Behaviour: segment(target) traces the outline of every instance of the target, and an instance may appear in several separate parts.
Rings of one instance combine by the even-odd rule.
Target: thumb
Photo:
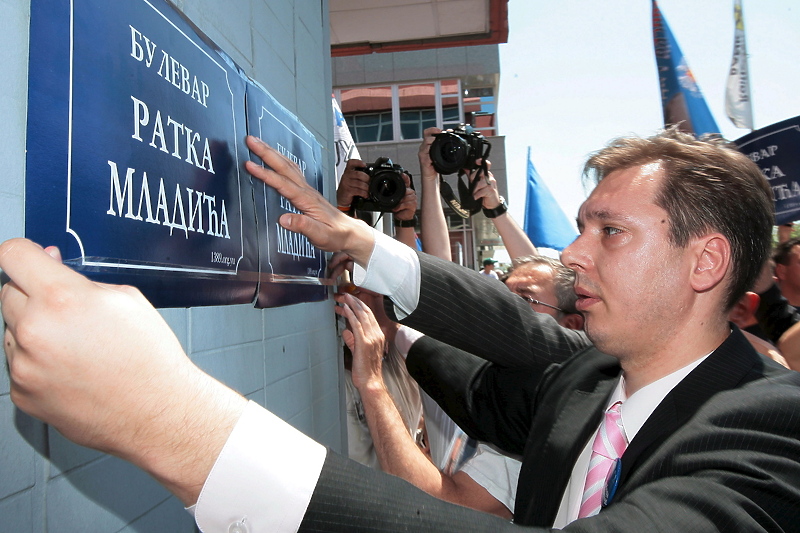
[[[312,245],[324,251],[339,251],[339,248],[332,248],[332,242],[330,236],[326,231],[325,225],[311,217],[303,214],[291,213],[284,213],[279,219],[280,225],[290,231],[302,234],[306,237]]]
[[[280,225],[286,229],[295,232],[303,234],[311,239],[311,236],[307,234],[312,230],[313,220],[306,216],[301,214],[289,213],[284,213],[279,219]]]

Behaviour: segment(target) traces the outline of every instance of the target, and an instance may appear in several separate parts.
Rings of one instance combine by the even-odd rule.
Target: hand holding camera
[[[369,176],[360,170],[365,166],[364,162],[358,159],[350,159],[347,164],[337,189],[337,204],[342,211],[349,210],[356,197],[367,197],[369,189]]]
[[[384,157],[379,157],[373,164],[356,169],[368,176],[367,192],[361,196],[354,197],[352,207],[359,210],[382,212],[392,212],[406,196],[407,180],[413,190],[413,184],[407,176],[411,175],[401,166]]]
[[[423,183],[428,182],[434,182],[438,183],[439,179],[439,173],[433,166],[430,155],[431,144],[436,140],[436,136],[443,132],[440,128],[435,127],[425,128],[423,135],[423,139],[418,151],[418,155],[421,177]],[[438,196],[438,191],[436,195]]]
[[[455,129],[436,134],[429,151],[431,161],[435,170],[442,175],[458,173],[458,181],[459,199],[455,196],[450,186],[443,179],[441,185],[441,194],[454,211],[463,218],[468,218],[482,209],[482,203],[474,198],[475,189],[481,178],[489,176],[487,164],[491,146],[484,136],[476,131],[469,125],[461,125]],[[463,175],[474,172],[468,184],[464,181]]]
[[[481,167],[476,161],[487,159],[490,153],[491,145],[484,137],[470,126],[462,124],[456,128],[434,135],[435,139],[431,145],[430,152],[430,157],[434,167],[439,174],[445,175],[468,172]]]

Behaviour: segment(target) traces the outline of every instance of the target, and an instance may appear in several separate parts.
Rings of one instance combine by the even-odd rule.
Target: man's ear
[[[728,319],[735,324],[740,327],[742,327],[738,324],[743,323],[744,319],[748,316],[747,307],[747,302],[741,299],[735,303],[729,314]]]
[[[785,279],[786,275],[786,265],[781,264],[776,262],[775,267],[774,274],[775,278],[779,281],[783,281]]]
[[[695,252],[695,261],[690,280],[692,288],[698,292],[703,292],[713,288],[722,282],[730,266],[731,254],[730,244],[724,236],[718,233],[713,233],[697,239],[690,245]]]
[[[729,320],[741,328],[748,326],[755,320],[754,316],[760,301],[760,297],[754,292],[746,292],[736,303],[731,310],[729,314]]]
[[[559,322],[561,326],[571,329],[576,330],[582,330],[584,325],[584,318],[581,314],[577,313],[566,313]]]

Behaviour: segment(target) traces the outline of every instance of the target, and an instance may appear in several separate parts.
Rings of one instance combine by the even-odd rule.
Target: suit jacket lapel
[[[733,326],[733,331],[722,345],[679,383],[673,389],[662,401],[647,420],[628,447],[622,457],[622,470],[620,480],[620,497],[625,491],[625,480],[643,460],[651,456],[660,443],[669,435],[674,432],[696,413],[711,397],[720,392],[734,388],[739,385],[759,358],[739,329]]]
[[[526,525],[551,526],[557,514],[562,497],[578,455],[600,423],[607,400],[617,382],[618,370],[610,357],[590,349],[562,365],[564,373],[545,386],[548,391],[541,400],[544,406],[538,408],[521,471],[515,510],[515,522]],[[723,344],[685,378],[664,398],[639,431],[622,457],[622,469],[616,501],[632,488],[626,481],[639,465],[654,453],[660,443],[689,419],[715,394],[739,386],[761,360],[738,329],[732,326],[733,331]]]
[[[618,367],[598,382],[596,372],[587,380],[577,385],[558,407],[558,412],[546,417],[537,417],[537,421],[532,429],[531,436],[539,434],[540,438],[533,437],[531,446],[525,451],[525,457],[533,459],[524,462],[520,478],[519,489],[515,510],[515,521],[529,525],[551,526],[556,517],[563,494],[572,472],[572,466],[588,440],[599,425],[607,400],[617,383]],[[565,465],[555,469],[554,465]]]

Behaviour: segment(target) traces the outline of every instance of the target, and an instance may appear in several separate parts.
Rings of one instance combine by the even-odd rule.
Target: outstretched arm
[[[386,472],[402,478],[428,493],[438,498],[511,519],[511,514],[506,507],[470,477],[462,472],[453,476],[445,475],[426,457],[411,437],[395,404],[392,399],[384,382],[382,372],[382,360],[384,352],[384,339],[379,325],[368,305],[350,294],[340,294],[335,299],[342,305],[335,310],[348,320],[349,328],[342,336],[353,353],[352,381],[361,395],[367,421],[381,468]]]
[[[441,129],[433,127],[425,129],[423,133],[423,141],[420,146],[418,156],[420,165],[422,194],[421,205],[421,223],[423,251],[427,253],[449,261],[453,258],[450,245],[449,233],[440,197],[440,177],[434,168],[429,154],[431,145],[435,139],[434,135],[440,133]]]
[[[506,212],[490,219],[494,224],[512,260],[521,257],[538,254],[537,250],[523,230],[507,211]],[[482,207],[489,210],[497,209],[501,204],[500,196],[497,187],[497,183],[490,171],[487,176],[483,177],[477,185],[473,194],[475,199],[482,199]],[[491,168],[490,162],[487,167]]]
[[[338,475],[345,470],[360,466],[336,456],[276,417],[205,374],[190,361],[160,315],[134,288],[93,283],[60,263],[57,249],[44,250],[28,240],[16,239],[0,244],[0,269],[12,279],[0,290],[0,301],[6,327],[4,346],[10,372],[12,400],[23,410],[56,428],[71,441],[123,458],[149,472],[187,505],[197,503],[195,518],[203,531],[226,531],[244,517],[250,532],[296,531],[316,493],[321,473],[354,498],[323,507],[342,516],[363,502],[370,471],[356,479]],[[414,514],[415,504],[422,495],[396,485],[389,476],[377,475],[375,491],[385,495],[398,488],[405,497],[397,502],[407,516],[397,522],[407,526],[421,518]],[[446,504],[433,503],[436,513],[425,517],[427,523],[445,520]],[[466,518],[463,524],[484,523],[487,518]],[[341,468],[322,467],[336,463]]]

